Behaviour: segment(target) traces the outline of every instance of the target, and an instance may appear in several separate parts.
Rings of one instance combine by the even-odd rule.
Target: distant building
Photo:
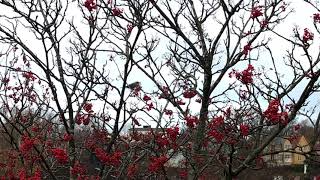
[[[311,149],[304,135],[300,136],[296,139],[291,141],[289,139],[285,138],[281,138],[279,137],[275,138],[273,142],[268,146],[264,152],[265,153],[269,155],[263,156],[264,161],[269,165],[272,166],[297,165],[302,165],[306,159],[305,155],[302,154],[305,153],[309,153]]]

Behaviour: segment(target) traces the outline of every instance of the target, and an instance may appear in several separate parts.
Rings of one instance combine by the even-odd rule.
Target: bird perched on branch
[[[141,87],[141,83],[138,81],[135,82],[130,84],[125,87],[128,88],[132,90],[133,90],[137,87]]]

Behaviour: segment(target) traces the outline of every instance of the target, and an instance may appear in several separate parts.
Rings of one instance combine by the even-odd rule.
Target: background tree
[[[314,30],[296,28],[292,33],[281,34],[278,26],[292,12],[283,0],[248,1],[244,0],[232,1],[160,1],[150,0],[106,1],[92,0],[80,1],[0,0],[0,7],[6,10],[0,14],[1,66],[1,124],[7,137],[11,137],[9,130],[14,129],[19,138],[11,140],[12,149],[18,156],[9,157],[5,165],[4,176],[26,178],[26,177],[60,179],[90,178],[113,179],[133,178],[142,179],[169,179],[168,163],[178,155],[182,155],[178,174],[183,178],[196,179],[220,175],[227,179],[232,179],[248,168],[258,169],[263,166],[261,154],[274,138],[282,135],[282,131],[300,115],[308,117],[314,126],[314,136],[310,146],[314,146],[319,136],[319,108],[307,111],[318,103],[317,96],[319,89],[319,52],[315,35],[320,15],[314,14]],[[134,130],[127,135],[125,129],[129,125],[135,127],[148,124],[157,127],[144,135]],[[281,53],[275,43],[289,44],[287,51]],[[88,171],[86,158],[90,158],[96,164]],[[58,170],[68,168],[68,176]],[[183,125],[187,127],[183,133],[179,130]],[[317,10],[317,4],[309,3],[312,7]],[[17,168],[18,160],[21,165]]]

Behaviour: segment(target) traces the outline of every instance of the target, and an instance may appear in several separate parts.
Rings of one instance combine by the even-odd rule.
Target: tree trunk
[[[223,179],[224,180],[232,180],[232,176],[231,173],[227,172],[225,172]]]

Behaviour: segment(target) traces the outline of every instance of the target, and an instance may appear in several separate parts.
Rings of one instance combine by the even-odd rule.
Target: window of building
[[[285,158],[287,159],[291,158],[290,154],[285,154]]]
[[[285,149],[291,149],[291,145],[290,144],[286,144],[288,145],[285,145]]]
[[[308,148],[309,147],[305,146],[302,148],[303,152],[308,152]]]

